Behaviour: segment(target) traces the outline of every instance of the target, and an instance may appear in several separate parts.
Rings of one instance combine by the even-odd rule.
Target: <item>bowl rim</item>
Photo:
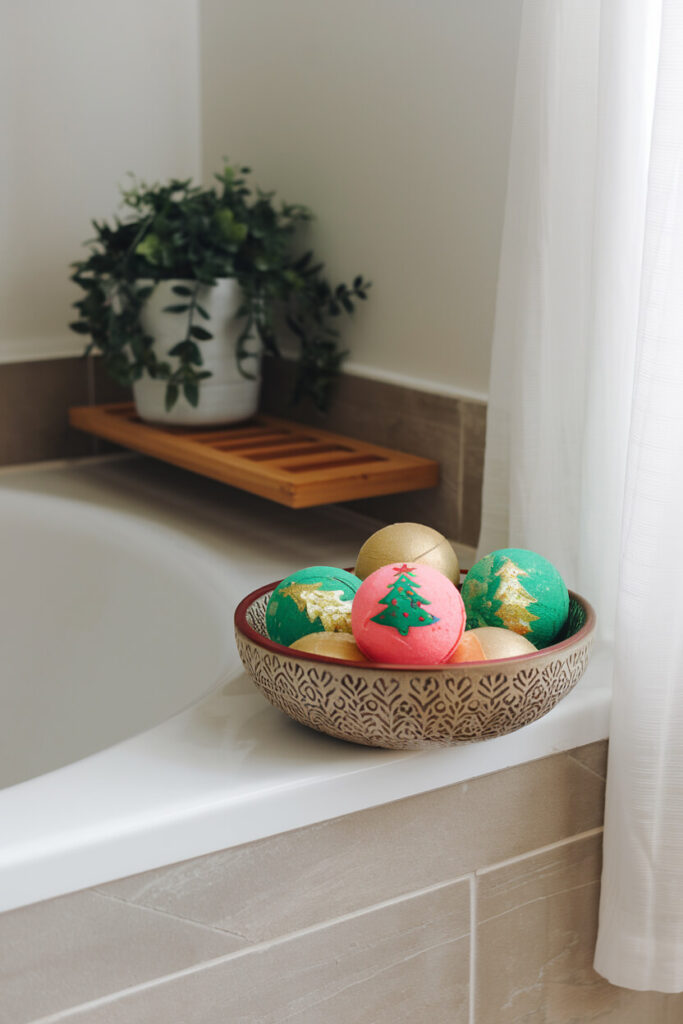
[[[246,616],[248,608],[263,595],[275,589],[283,580],[277,580],[260,587],[246,595],[237,605],[234,615],[234,626],[251,642],[275,654],[284,655],[299,661],[311,661],[323,664],[331,664],[360,669],[367,667],[380,670],[431,673],[450,667],[454,670],[463,668],[492,666],[533,660],[547,655],[552,652],[560,652],[576,645],[594,632],[596,621],[596,614],[590,602],[574,591],[568,590],[569,595],[586,611],[586,620],[581,628],[571,636],[560,642],[530,653],[525,653],[509,658],[454,663],[448,662],[416,665],[339,659],[294,649],[271,640],[250,626]],[[461,569],[461,577],[466,576],[466,571]]]

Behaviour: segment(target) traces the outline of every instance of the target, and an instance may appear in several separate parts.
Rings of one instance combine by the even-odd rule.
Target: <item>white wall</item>
[[[355,368],[390,380],[396,374],[442,390],[486,392],[497,266],[503,207],[521,0],[200,0],[203,168],[206,181],[224,157],[252,165],[263,188],[275,188],[286,199],[308,203],[319,216],[310,238],[334,276],[348,278],[360,270],[374,280],[372,297],[347,335]]]
[[[69,263],[85,252],[80,243],[91,235],[90,219],[111,216],[119,203],[118,187],[129,170],[149,179],[200,174],[198,0],[0,0],[0,248],[0,361],[81,351],[83,341],[66,328],[73,315],[70,304],[79,292],[68,282]]]
[[[81,340],[66,329],[76,291],[68,281],[69,263],[84,252],[80,243],[90,235],[90,219],[115,213],[119,186],[129,170],[149,179],[202,174],[208,182],[224,156],[253,165],[259,182],[291,200],[308,203],[319,216],[309,238],[335,277],[348,278],[360,270],[375,281],[370,300],[344,336],[352,350],[351,368],[391,380],[393,373],[442,390],[486,392],[521,0],[150,0],[0,0],[0,361],[81,351]]]

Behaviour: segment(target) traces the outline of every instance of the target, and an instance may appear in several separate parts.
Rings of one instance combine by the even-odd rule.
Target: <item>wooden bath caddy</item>
[[[238,424],[206,429],[155,426],[139,420],[132,402],[71,408],[69,416],[71,425],[82,431],[294,508],[301,508],[354,499],[433,487],[438,482],[439,468],[435,461],[399,452],[286,420],[262,415]]]

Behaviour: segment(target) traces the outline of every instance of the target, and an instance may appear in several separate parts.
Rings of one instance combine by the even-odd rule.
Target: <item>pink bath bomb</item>
[[[463,602],[454,584],[439,571],[426,565],[394,563],[372,572],[361,585],[354,598],[352,608],[352,631],[358,647],[370,660],[383,663],[412,665],[441,663],[447,660],[461,638],[466,618]]]

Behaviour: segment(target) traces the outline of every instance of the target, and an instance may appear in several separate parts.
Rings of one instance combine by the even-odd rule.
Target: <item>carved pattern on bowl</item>
[[[269,701],[296,721],[338,738],[361,744],[398,749],[417,749],[434,744],[446,744],[486,739],[512,732],[548,713],[577,684],[587,666],[594,633],[593,612],[574,594],[568,629],[575,633],[558,645],[525,657],[505,661],[424,668],[402,668],[326,661],[282,648],[276,653],[264,645],[276,646],[266,639],[265,615],[268,593],[260,595],[246,607],[245,623],[265,640],[262,647],[257,636],[249,637],[236,626],[237,645],[244,667]],[[590,629],[584,626],[590,616]]]

